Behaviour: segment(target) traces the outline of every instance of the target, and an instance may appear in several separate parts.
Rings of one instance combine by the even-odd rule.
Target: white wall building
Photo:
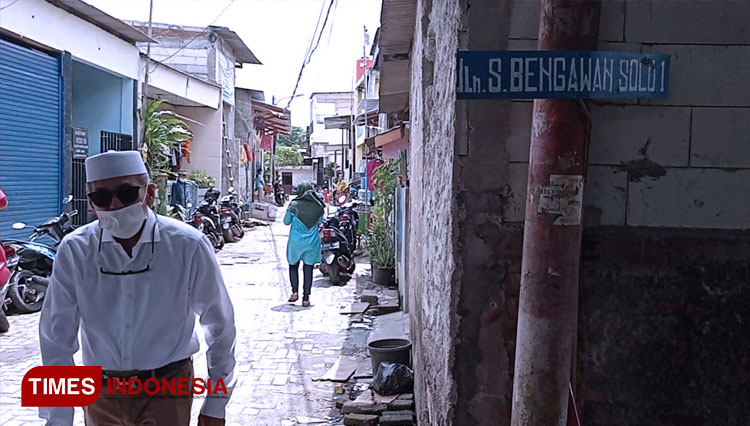
[[[314,163],[322,167],[329,163],[337,163],[337,169],[348,166],[348,161],[344,161],[344,156],[347,156],[349,143],[346,131],[339,129],[326,129],[324,120],[329,117],[348,116],[352,114],[355,100],[353,92],[316,92],[311,95],[311,114],[310,135],[311,157],[321,159],[322,162]]]

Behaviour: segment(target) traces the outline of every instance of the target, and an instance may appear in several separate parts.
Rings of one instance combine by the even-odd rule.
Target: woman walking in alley
[[[291,226],[287,249],[287,256],[289,264],[290,278],[293,293],[289,300],[290,304],[296,302],[299,298],[299,275],[298,271],[300,262],[303,262],[303,298],[302,307],[310,307],[309,299],[312,285],[313,266],[321,261],[321,246],[318,225],[323,215],[324,204],[313,189],[309,182],[301,182],[298,187],[296,198],[292,200],[284,218],[284,223]]]

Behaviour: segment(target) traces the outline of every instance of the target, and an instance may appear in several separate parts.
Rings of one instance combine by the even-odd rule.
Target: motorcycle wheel
[[[3,309],[1,307],[0,310],[0,333],[4,333],[8,331],[9,329],[9,323],[6,315]]]
[[[222,229],[222,233],[223,239],[226,243],[234,243],[235,241],[234,234],[231,228],[231,227],[228,229]]]
[[[46,292],[46,286],[35,282],[31,279],[34,275],[31,271],[23,270],[18,270],[11,278],[9,284],[8,294],[12,301],[14,307],[20,313],[32,313],[41,310]]]
[[[234,224],[231,228],[236,239],[242,239],[244,236],[244,230],[242,226],[238,224]]]
[[[225,245],[225,241],[222,234],[221,233],[217,233],[216,238],[217,238],[217,242],[215,246],[214,246],[217,250],[221,250],[224,246]]]
[[[332,284],[340,286],[347,284],[348,279],[342,272],[339,266],[335,262],[329,266],[329,278]]]

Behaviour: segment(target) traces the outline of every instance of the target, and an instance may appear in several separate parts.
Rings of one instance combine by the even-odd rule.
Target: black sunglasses
[[[86,194],[94,205],[101,208],[105,208],[110,207],[113,197],[117,197],[124,205],[129,205],[137,201],[140,191],[144,186],[136,186],[125,184],[114,190],[100,189]]]

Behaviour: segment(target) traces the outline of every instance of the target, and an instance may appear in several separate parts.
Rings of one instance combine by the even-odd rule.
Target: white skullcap
[[[118,177],[136,175],[146,174],[147,171],[140,153],[137,151],[110,151],[89,157],[85,161],[86,179],[87,183],[107,179]]]

